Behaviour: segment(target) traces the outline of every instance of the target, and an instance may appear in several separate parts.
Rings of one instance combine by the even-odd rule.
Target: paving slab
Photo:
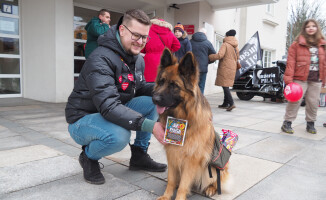
[[[18,106],[14,106],[14,103],[13,106],[9,107],[0,107],[0,112],[11,111],[15,111],[20,110],[18,111],[27,110],[34,110],[41,109],[42,107],[38,105],[28,105]]]
[[[10,137],[2,138],[0,140],[0,151],[5,150],[16,148],[27,146],[33,145],[33,143],[32,143],[23,137],[21,136],[12,136],[14,137]]]
[[[67,131],[68,129],[68,124],[63,120],[59,120],[61,121],[53,122],[44,123],[28,125],[26,127],[34,130],[39,132],[43,132],[45,133],[50,132],[54,130],[59,131]]]
[[[106,172],[111,174],[118,178],[132,183],[149,177],[151,176],[143,171],[132,171],[127,168],[129,167],[119,164],[114,164],[112,165],[111,165],[104,167],[105,168],[101,170],[104,172]]]
[[[0,194],[9,193],[20,190],[35,186],[60,179],[77,174],[77,173],[81,173],[81,168],[77,160],[64,155],[65,156],[61,156],[55,157],[34,161],[13,166],[5,167],[0,168]]]
[[[66,123],[65,118],[65,116],[61,116],[63,115],[59,116],[53,116],[37,118],[23,119],[15,120],[15,122],[28,127],[29,125],[40,124],[44,124],[48,126],[52,125],[52,123],[61,122],[62,122]],[[51,122],[50,124],[48,123]]]
[[[255,118],[250,117],[250,118],[246,116],[241,116],[239,117],[235,117],[231,120],[218,122],[219,124],[231,126],[242,127],[246,127],[251,126],[255,124],[257,124],[264,121],[263,119]]]
[[[235,128],[235,129],[231,131],[236,132],[234,133],[238,134],[238,140],[234,148],[233,147],[233,151],[237,150],[255,143],[264,139],[272,136],[272,134],[267,132],[254,130],[246,128]]]
[[[158,196],[145,190],[138,190],[136,191],[131,193],[116,199],[114,200],[152,200],[157,199]]]
[[[211,198],[218,200],[229,200],[233,199],[253,186],[262,180],[281,167],[282,165],[278,163],[268,161],[247,156],[233,153],[230,159],[229,166],[229,173],[230,175],[228,181],[224,184],[222,184],[222,195],[215,195]]]
[[[326,187],[326,173],[316,173],[310,169],[306,170],[301,169],[287,165],[286,165],[281,168],[272,174],[250,189],[239,196],[236,200],[253,200],[270,199],[281,200],[285,199],[306,200],[321,200],[325,199],[326,193],[325,187]]]
[[[297,155],[301,152],[306,150],[308,145],[309,141],[299,140],[295,138],[289,136],[277,135],[273,135],[273,136],[265,139],[246,147],[240,149],[235,151],[237,153],[249,156],[280,163],[286,163]]]
[[[81,173],[77,175],[66,178],[61,179],[56,181],[40,185],[23,190],[0,196],[1,199],[11,200],[22,199],[26,200],[45,199],[72,200],[94,200],[103,199],[109,200],[119,198],[138,190],[139,188],[113,176],[113,175],[106,173],[103,174],[106,180],[105,184],[101,185],[97,185],[89,184],[85,182]]]
[[[15,136],[19,136],[19,133],[17,133],[8,129],[4,127],[1,128],[0,126],[0,139],[3,138]]]
[[[41,145],[33,145],[35,146],[30,146],[19,148],[8,150],[0,151],[0,168],[3,167],[15,166],[16,165],[33,161],[40,160],[46,158],[54,157],[58,156],[63,155],[62,153],[54,150],[48,147]]]
[[[326,143],[322,142],[315,142],[314,144],[310,145],[309,146],[306,150],[300,153],[289,162],[287,164],[301,169],[308,170],[318,173],[326,174]]]

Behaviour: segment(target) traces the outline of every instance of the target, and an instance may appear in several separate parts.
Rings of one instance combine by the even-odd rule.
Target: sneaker
[[[235,104],[231,105],[225,109],[227,110],[225,111],[231,111],[235,108],[236,108]]]
[[[129,165],[129,170],[144,170],[154,172],[162,172],[166,171],[168,165],[160,163],[156,162],[151,158],[147,152],[147,150],[145,151],[140,147],[132,145],[130,145],[131,149],[131,157]]]
[[[105,183],[105,179],[103,175],[100,170],[101,169],[100,164],[97,160],[93,160],[89,159],[85,153],[84,148],[86,147],[83,147],[83,151],[81,153],[79,157],[79,162],[81,166],[83,169],[83,174],[84,178],[88,183],[93,184],[99,185]],[[102,162],[101,164],[103,165]],[[103,169],[103,166],[102,167]]]
[[[292,122],[288,121],[284,121],[282,127],[281,126],[282,131],[289,134],[293,134],[294,132],[294,131],[291,126],[292,124]]]
[[[307,124],[306,128],[307,132],[311,133],[312,134],[316,134],[317,132],[317,131],[314,126],[314,122],[307,122]]]

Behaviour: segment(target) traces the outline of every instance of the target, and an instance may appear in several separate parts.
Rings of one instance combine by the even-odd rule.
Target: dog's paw
[[[172,199],[165,196],[160,196],[162,197],[159,197],[155,200],[169,200]]]
[[[213,185],[209,185],[211,186],[208,186],[204,192],[204,193],[206,196],[210,197],[216,194],[217,188]]]

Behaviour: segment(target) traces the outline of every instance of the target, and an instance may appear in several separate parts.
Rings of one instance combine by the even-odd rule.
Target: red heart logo
[[[129,84],[128,82],[124,82],[124,84],[123,82],[121,86],[124,91],[128,88]]]
[[[130,81],[134,81],[134,79],[133,74],[128,74],[128,78]]]

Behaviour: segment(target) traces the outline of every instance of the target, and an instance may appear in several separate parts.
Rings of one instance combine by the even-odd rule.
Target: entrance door
[[[21,67],[20,44],[19,17],[19,9],[18,0],[0,0],[0,63],[0,98],[7,97],[22,97],[21,80]]]

